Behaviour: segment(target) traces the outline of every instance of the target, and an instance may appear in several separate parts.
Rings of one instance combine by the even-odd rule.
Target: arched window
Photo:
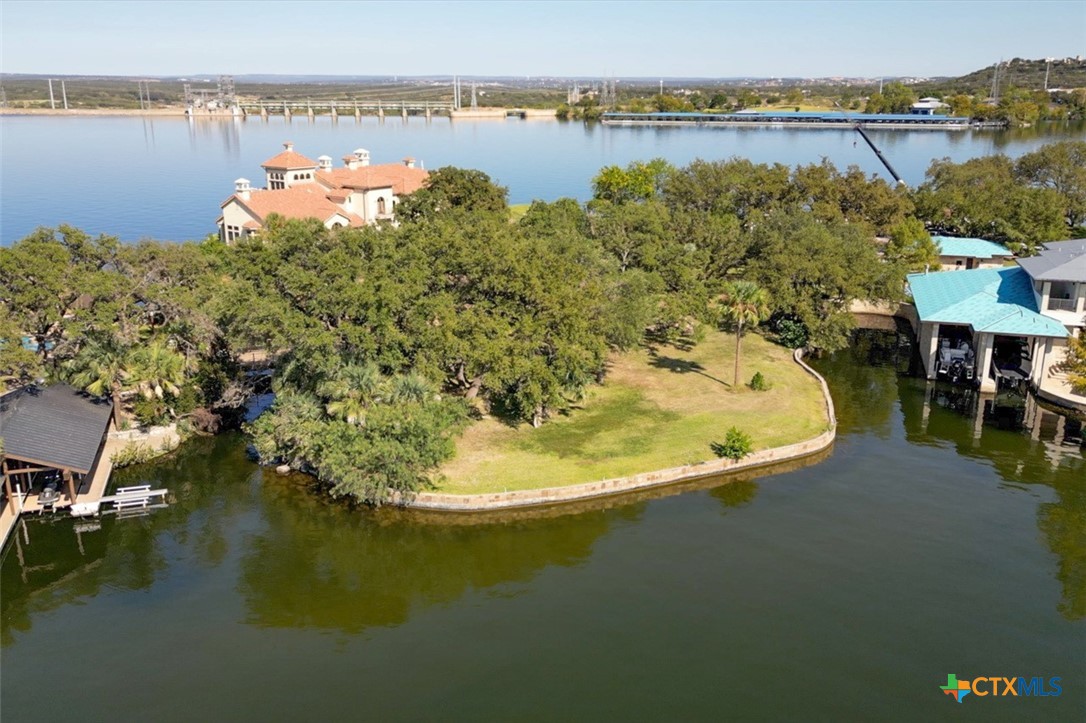
[[[380,215],[386,215],[386,201],[384,197],[379,197],[377,201],[377,213]]]

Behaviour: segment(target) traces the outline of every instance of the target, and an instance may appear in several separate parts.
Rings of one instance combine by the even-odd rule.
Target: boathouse
[[[112,404],[108,401],[90,397],[67,385],[59,384],[50,387],[27,386],[0,396],[0,437],[4,446],[0,468],[3,480],[3,507],[0,511],[0,539],[4,539],[20,513],[71,507],[83,498],[101,498],[110,472],[109,459],[103,459],[103,451],[112,416]]]
[[[1076,395],[1069,392],[1060,370],[1067,349],[1066,338],[1080,335],[1086,324],[1086,239],[1046,243],[1035,256],[1019,259],[1016,267],[976,268],[965,271],[911,274],[907,277],[918,315],[920,353],[928,379],[947,378],[953,381],[976,382],[982,391],[995,391],[1000,381],[1023,382],[1043,392],[1050,392],[1077,405]]]

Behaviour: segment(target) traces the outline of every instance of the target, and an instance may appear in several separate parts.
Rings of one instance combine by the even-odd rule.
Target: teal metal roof
[[[985,259],[989,259],[995,256],[1013,256],[1012,252],[1004,246],[984,239],[974,238],[961,238],[941,236],[936,235],[931,238],[940,249],[940,255],[969,257]]]
[[[1068,337],[1067,329],[1058,320],[1039,314],[1030,276],[1020,267],[1001,268],[910,274],[908,279],[920,321],[968,325],[975,331],[1020,336]]]

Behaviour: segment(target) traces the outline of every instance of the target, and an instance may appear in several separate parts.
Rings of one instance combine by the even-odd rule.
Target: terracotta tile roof
[[[314,161],[292,150],[286,150],[269,159],[262,164],[262,168],[285,169],[315,168],[318,164]]]
[[[346,188],[364,190],[391,187],[396,195],[401,196],[411,193],[422,187],[429,174],[424,169],[410,168],[402,164],[393,163],[359,167],[353,170],[346,168],[337,168],[330,171],[318,171],[317,178],[331,188]]]
[[[325,190],[312,183],[285,189],[252,191],[248,200],[244,200],[235,195],[226,202],[235,201],[264,223],[268,215],[275,213],[287,218],[297,219],[316,218],[323,223],[336,214],[346,217],[352,226],[362,226],[366,223],[358,216],[343,209],[327,197]]]

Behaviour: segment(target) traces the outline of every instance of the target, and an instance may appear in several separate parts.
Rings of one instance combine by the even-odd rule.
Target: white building
[[[935,235],[931,238],[939,250],[939,258],[942,270],[967,270],[977,268],[999,268],[1004,266],[1014,258],[1014,254],[1004,246],[984,239],[948,237]]]
[[[222,214],[218,220],[221,238],[228,242],[254,234],[264,228],[268,216],[272,214],[294,219],[316,218],[329,228],[350,226],[356,227],[393,219],[395,206],[402,197],[421,188],[429,174],[416,166],[414,159],[406,158],[402,163],[371,165],[369,151],[358,149],[343,158],[344,166],[333,169],[331,157],[323,156],[314,161],[294,151],[293,144],[286,142],[282,152],[264,162],[265,188],[255,190],[247,178],[236,179],[234,194],[221,205]]]

